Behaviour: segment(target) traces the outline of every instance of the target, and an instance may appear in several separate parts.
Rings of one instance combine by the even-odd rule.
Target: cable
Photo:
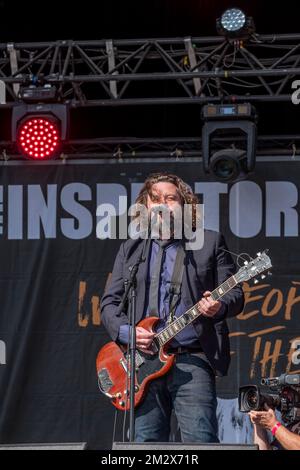
[[[113,432],[112,443],[112,448],[113,446],[114,441],[115,443],[116,429],[117,417],[118,411],[119,410],[115,409],[114,421]]]
[[[126,427],[127,411],[127,407],[129,399],[130,378],[130,366],[129,359],[130,355],[129,346],[129,342],[127,343],[126,356],[126,362],[127,366],[126,377],[126,387],[125,385],[126,390],[126,394],[125,407],[123,420],[122,433],[122,442],[126,442]]]
[[[244,261],[253,261],[253,258],[247,253],[242,253],[238,254],[229,250],[222,248],[222,251],[224,251],[236,257],[237,259],[237,264],[241,269],[242,265],[239,260],[240,258]]]

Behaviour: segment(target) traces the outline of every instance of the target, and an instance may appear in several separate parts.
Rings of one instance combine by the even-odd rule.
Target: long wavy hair
[[[189,185],[176,175],[165,172],[158,173],[153,173],[148,176],[143,185],[137,197],[135,203],[142,204],[147,207],[147,195],[152,196],[152,186],[160,182],[166,182],[174,184],[176,186],[181,199],[182,207],[185,204],[192,204],[192,230],[196,230],[196,218],[198,217],[198,213],[196,205],[199,204],[198,198],[193,192]]]

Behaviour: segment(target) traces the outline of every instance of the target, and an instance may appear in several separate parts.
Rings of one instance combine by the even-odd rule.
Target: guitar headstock
[[[234,276],[237,282],[244,282],[256,277],[256,276],[265,272],[269,270],[272,266],[271,259],[266,253],[266,251],[261,253],[257,253],[257,257],[250,261],[246,261],[244,266],[240,268],[238,272]],[[262,276],[263,279],[266,276]]]

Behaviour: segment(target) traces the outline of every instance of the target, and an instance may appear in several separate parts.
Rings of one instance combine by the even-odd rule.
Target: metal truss
[[[292,35],[254,35],[247,41],[228,41],[221,37],[125,40],[75,41],[59,41],[48,43],[22,43],[0,44],[0,73],[1,107],[12,107],[20,100],[20,87],[31,85],[41,86],[51,84],[57,87],[59,102],[69,103],[71,107],[171,104],[200,104],[223,101],[274,102],[286,102],[291,100],[293,80],[300,76],[300,34]]]
[[[121,162],[125,159],[137,160],[145,158],[160,158],[182,160],[187,159],[196,159],[202,157],[201,144],[201,137],[179,138],[138,138],[90,139],[72,140],[64,144],[59,157],[64,160],[71,159],[110,159],[117,162]],[[263,135],[258,137],[256,156],[267,157],[286,156],[295,157],[300,155],[300,134],[298,135]],[[0,144],[0,160],[23,160],[23,156],[16,154],[14,143],[1,141]],[[231,137],[220,137],[215,139],[212,148],[212,152],[222,149],[229,148],[233,145]],[[241,136],[234,139],[238,148],[244,148],[245,143]]]
[[[289,103],[294,92],[293,83],[300,75],[300,34],[283,35],[254,35],[246,41],[230,41],[220,37],[123,40],[76,41],[62,41],[38,43],[20,43],[0,44],[0,111],[22,103],[22,89],[29,86],[38,87],[54,85],[57,91],[56,102],[69,104],[69,108],[150,105],[172,105],[243,102],[262,103],[276,102]],[[176,158],[201,156],[201,141],[200,137],[129,139],[98,139],[69,141],[62,146],[62,158],[111,158],[116,159],[146,157]],[[258,136],[257,155],[297,155],[300,142],[300,135],[282,135],[278,136]],[[12,142],[0,142],[0,159],[20,159]],[[230,146],[230,139],[218,138],[214,143],[216,149]]]

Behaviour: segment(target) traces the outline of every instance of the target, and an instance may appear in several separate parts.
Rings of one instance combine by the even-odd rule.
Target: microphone
[[[159,215],[161,215],[166,214],[169,210],[168,206],[164,204],[158,204],[152,207],[151,208],[149,214],[149,218],[152,222],[150,223],[154,224],[154,227],[159,221]]]
[[[169,210],[167,205],[163,204],[160,204],[156,205],[151,208],[151,212],[155,213],[162,212],[168,210]]]
[[[149,234],[151,238],[159,239],[162,233],[165,233],[166,229],[168,234],[170,230],[169,223],[170,215],[170,209],[167,204],[158,204],[151,207],[149,214]]]

